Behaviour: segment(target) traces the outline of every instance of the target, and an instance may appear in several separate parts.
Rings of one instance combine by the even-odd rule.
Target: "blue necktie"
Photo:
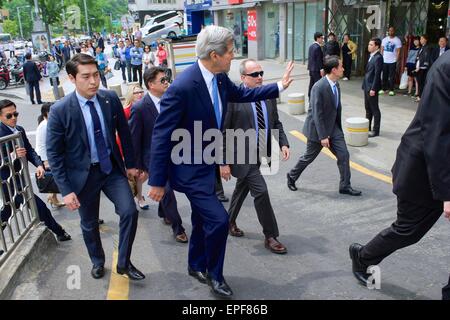
[[[338,93],[336,85],[333,85],[333,91],[335,98],[335,107],[338,108],[339,101],[338,98]]]
[[[112,170],[112,163],[110,159],[102,130],[101,124],[99,116],[97,112],[93,101],[87,101],[87,105],[89,106],[90,112],[92,118],[94,130],[94,138],[98,156],[101,171],[106,174],[109,174]]]
[[[217,123],[218,128],[220,129],[221,127],[221,118],[219,102],[219,97],[217,81],[217,77],[215,75],[213,78],[213,100],[215,115]]]

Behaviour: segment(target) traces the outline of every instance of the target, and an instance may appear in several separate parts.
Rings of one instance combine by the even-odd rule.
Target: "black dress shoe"
[[[196,271],[195,271],[190,267],[188,267],[188,274],[193,277],[195,278],[200,282],[206,284],[207,282],[207,276],[206,272]]]
[[[91,274],[94,279],[99,279],[103,277],[105,273],[104,266],[93,266],[92,271],[91,269]]]
[[[117,273],[121,275],[127,276],[130,280],[141,280],[145,279],[145,275],[137,269],[130,263],[129,267],[127,268],[120,268],[118,265],[116,268]]]
[[[57,237],[58,241],[62,242],[65,241],[71,240],[71,237],[67,232],[63,231],[65,232],[61,235],[58,235]]]
[[[225,281],[225,279],[221,282],[215,280],[208,277],[208,283],[211,288],[211,292],[217,297],[222,298],[231,298],[233,294],[232,290],[231,289]]]
[[[358,190],[353,189],[352,187],[349,187],[345,189],[340,189],[339,192],[341,194],[347,194],[353,196],[360,196],[362,192]]]
[[[98,219],[98,223],[99,225],[104,224],[104,220],[102,219]]]
[[[224,195],[218,195],[218,200],[221,202],[228,202],[229,200],[229,198]]]
[[[367,273],[367,267],[369,266],[364,265],[360,260],[360,252],[363,247],[362,245],[357,243],[354,243],[350,245],[349,250],[350,257],[352,261],[352,271],[355,277],[362,285],[367,286],[367,282],[370,275],[370,274]]]
[[[368,136],[369,138],[379,136],[379,132],[373,131],[369,131]]]
[[[295,185],[295,181],[289,174],[288,172],[287,175],[287,184],[288,188],[292,191],[296,191],[298,190],[296,186]]]

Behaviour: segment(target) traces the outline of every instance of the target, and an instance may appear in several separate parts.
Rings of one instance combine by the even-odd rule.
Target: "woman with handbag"
[[[52,55],[49,55],[49,61],[47,64],[47,69],[50,81],[50,83],[53,89],[53,93],[56,101],[60,99],[58,87],[60,83],[59,78],[59,72],[60,70],[58,65],[55,59]]]
[[[46,149],[46,141],[47,121],[50,108],[53,103],[44,103],[41,108],[41,114],[38,118],[38,126],[36,132],[36,149],[35,149],[37,153],[40,157],[44,164],[45,171],[50,169],[48,162],[47,154]],[[47,202],[54,208],[59,208],[65,206],[65,203],[59,200],[56,193],[51,193],[48,197]]]

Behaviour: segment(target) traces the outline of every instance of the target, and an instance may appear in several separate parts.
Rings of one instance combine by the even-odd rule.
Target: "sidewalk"
[[[401,137],[407,128],[415,114],[418,104],[408,97],[403,96],[402,92],[393,97],[386,96],[380,96],[381,124],[380,136],[369,139],[369,145],[362,147],[356,147],[348,146],[352,161],[384,174],[390,175],[390,171],[396,155],[396,150],[400,142]],[[342,123],[349,117],[365,117],[364,100],[361,88],[362,78],[353,78],[349,81],[340,81],[343,111],[342,116]],[[280,110],[288,114],[287,98],[289,93],[304,93],[306,98],[305,101],[305,109],[308,110],[308,100],[307,95],[309,83],[309,77],[306,65],[300,64],[296,64],[292,73],[294,80],[290,87],[281,94],[281,104],[278,106]],[[265,72],[265,77],[266,83],[278,81],[284,73],[285,65],[273,60],[265,60],[260,62]],[[242,60],[233,60],[229,77],[234,81],[240,82],[239,71],[239,65]],[[297,130],[301,132],[307,113],[297,116],[289,115],[299,121],[299,126]],[[287,138],[293,139],[293,135]]]

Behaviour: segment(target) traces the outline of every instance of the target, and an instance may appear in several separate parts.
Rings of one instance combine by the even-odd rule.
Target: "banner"
[[[257,23],[257,19],[256,21],[257,15],[256,10],[248,10],[248,41],[256,41],[256,35]]]

